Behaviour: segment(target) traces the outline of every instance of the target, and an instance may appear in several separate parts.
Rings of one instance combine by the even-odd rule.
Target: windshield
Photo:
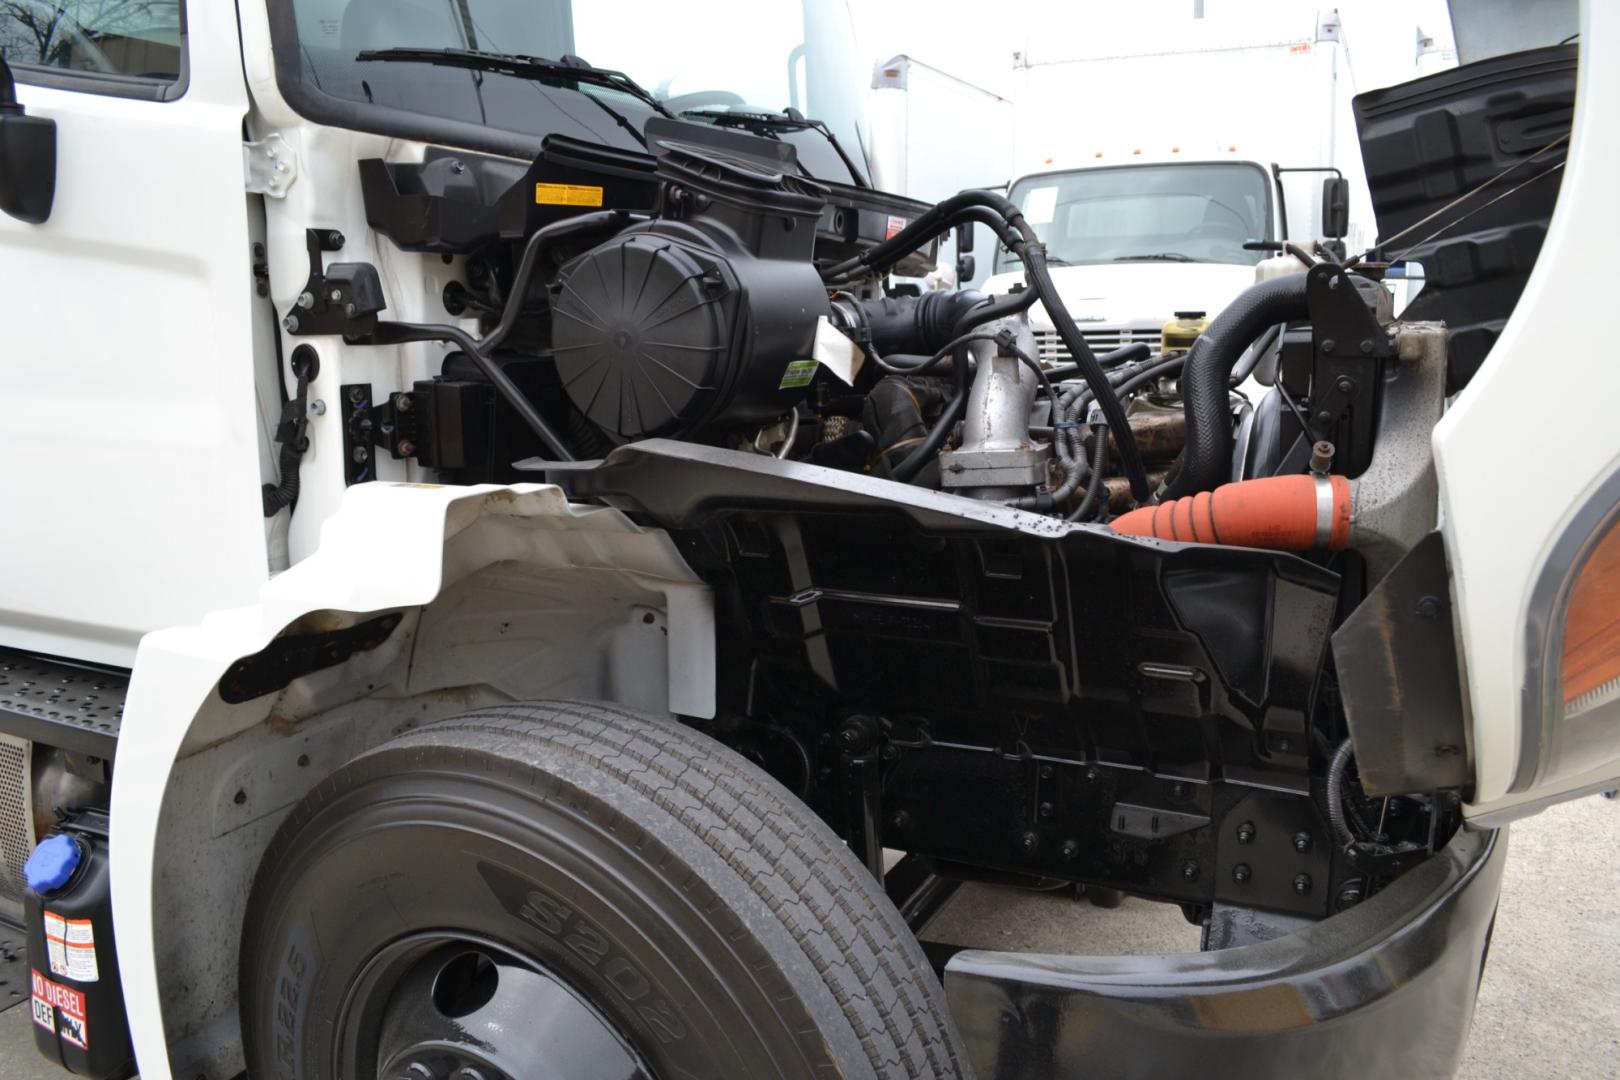
[[[360,62],[355,57],[364,50],[396,48],[465,49],[557,59],[573,55],[596,67],[623,71],[655,95],[670,112],[711,124],[728,113],[775,114],[789,108],[825,124],[862,173],[856,178],[824,134],[808,127],[771,126],[762,133],[794,144],[806,172],[820,179],[847,184],[865,179],[865,130],[863,82],[845,0],[708,0],[698,9],[679,11],[664,0],[282,0],[274,15],[278,76],[290,101],[312,119],[401,135],[403,113],[534,137],[557,134],[623,149],[643,150],[639,132],[655,109],[626,92],[603,86],[437,66],[424,62]]]
[[[1255,264],[1267,253],[1243,249],[1244,242],[1270,239],[1271,203],[1268,176],[1257,166],[1239,163],[1175,164],[1100,168],[1022,178],[1009,193],[1044,243],[1054,266],[1136,261]],[[1017,261],[1004,250],[998,253],[997,270],[1017,269]]]

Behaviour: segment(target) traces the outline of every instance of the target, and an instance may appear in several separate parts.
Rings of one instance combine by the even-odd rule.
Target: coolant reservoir
[[[1282,252],[1259,261],[1255,267],[1255,284],[1290,274],[1305,272],[1308,268],[1299,258],[1289,252]]]
[[[1167,353],[1189,350],[1195,341],[1207,328],[1210,321],[1202,311],[1183,311],[1175,313],[1175,318],[1165,324],[1162,329],[1161,352]]]

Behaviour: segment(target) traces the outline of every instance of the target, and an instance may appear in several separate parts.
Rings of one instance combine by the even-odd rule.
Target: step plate
[[[0,649],[0,731],[70,751],[109,759],[114,758],[128,684],[127,674],[87,668]]]

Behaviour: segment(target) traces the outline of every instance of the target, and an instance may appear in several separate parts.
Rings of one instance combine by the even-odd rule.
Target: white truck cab
[[[30,1017],[39,1051],[73,1075],[171,1080],[656,1076],[1447,1075],[1458,1064],[1494,916],[1509,819],[1620,778],[1618,377],[1589,334],[1614,289],[1601,247],[1620,159],[1620,11],[1589,4],[1579,40],[1388,98],[1378,177],[1449,170],[1479,198],[1525,182],[1558,186],[1557,201],[1433,266],[1422,320],[1392,314],[1376,262],[1325,262],[1239,292],[1192,347],[1105,369],[1083,332],[1146,314],[1149,272],[1207,272],[1169,312],[1242,288],[1241,239],[1277,235],[1265,168],[1213,162],[1225,206],[1119,219],[1118,243],[1058,244],[1065,177],[923,205],[874,188],[866,162],[863,70],[838,0],[724,0],[694,16],[641,0],[21,1],[0,9],[0,914],[27,939]],[[919,937],[962,881],[1081,884],[1177,904],[1206,932],[1200,953],[1125,958],[925,948]],[[887,275],[926,275],[936,238],[970,222],[993,227],[1023,267],[1024,292],[885,295]],[[1238,354],[1280,325],[1279,383],[1238,427],[1227,390]],[[1528,276],[1517,306],[1479,285],[1483,265]],[[1469,138],[1428,144],[1438,108]],[[1240,437],[1265,463],[1263,474],[1232,467]],[[1097,494],[1117,473],[1127,514]],[[1143,461],[1176,461],[1158,492]]]
[[[1047,245],[1054,280],[1092,347],[1106,351],[1137,342],[1158,346],[1164,325],[1184,311],[1194,318],[1214,317],[1238,294],[1268,273],[1301,271],[1318,241],[1340,240],[1348,230],[1343,210],[1333,210],[1349,186],[1328,167],[1315,174],[1318,188],[1324,179],[1337,182],[1323,189],[1323,211],[1304,224],[1288,221],[1281,167],[1232,154],[1203,156],[1176,150],[1157,155],[1132,154],[1114,163],[1101,156],[1083,168],[1038,172],[1015,179],[1008,192]],[[992,276],[984,283],[985,292],[1003,293],[1022,279],[1014,258],[998,246]],[[1048,357],[1067,356],[1048,319],[1036,312],[1037,335]],[[1304,257],[1283,254],[1283,244],[1290,241],[1307,253]]]

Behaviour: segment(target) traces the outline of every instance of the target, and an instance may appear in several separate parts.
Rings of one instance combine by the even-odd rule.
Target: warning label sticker
[[[789,363],[779,384],[779,389],[797,388],[807,386],[811,381],[818,366],[817,361],[813,360],[797,360]]]
[[[88,1034],[85,996],[81,992],[54,982],[35,970],[31,970],[32,1014],[36,1024],[59,1035],[65,1040],[82,1049],[88,1050]]]
[[[541,205],[602,207],[605,188],[600,186],[547,183],[535,183],[535,203]]]
[[[95,952],[93,923],[87,919],[68,919],[46,910],[43,915],[49,965],[53,975],[69,978],[77,982],[96,982],[99,975]]]
[[[907,219],[903,217],[894,215],[887,216],[885,235],[884,240],[891,239],[905,229],[909,223]]]

